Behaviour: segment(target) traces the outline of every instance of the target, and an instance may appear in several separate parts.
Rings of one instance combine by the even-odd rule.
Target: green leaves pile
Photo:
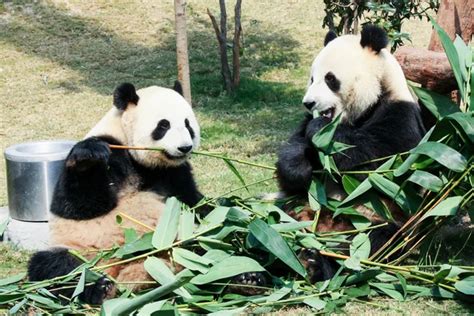
[[[214,209],[203,218],[174,198],[168,198],[162,219],[155,229],[140,237],[134,229],[124,229],[126,244],[98,252],[94,258],[89,260],[74,252],[84,263],[69,274],[40,282],[27,282],[23,273],[0,280],[0,305],[11,313],[33,310],[44,313],[83,313],[100,312],[104,315],[149,315],[159,312],[190,314],[234,315],[247,311],[266,313],[291,305],[302,304],[317,312],[336,312],[352,301],[366,301],[381,296],[403,301],[424,297],[445,299],[472,300],[474,293],[474,267],[441,264],[435,260],[418,265],[403,265],[405,259],[421,248],[421,259],[431,252],[432,235],[452,218],[468,213],[473,223],[473,167],[474,139],[472,49],[458,42],[450,43],[442,36],[449,57],[459,83],[462,101],[461,110],[442,97],[420,88],[414,89],[422,101],[438,119],[438,123],[430,130],[417,147],[409,152],[387,157],[377,170],[344,172],[338,171],[331,156],[342,151],[348,146],[331,141],[338,120],[326,126],[314,141],[325,169],[317,173],[308,193],[309,204],[315,211],[323,207],[334,212],[334,218],[342,214],[349,217],[356,229],[348,232],[320,233],[314,230],[318,220],[298,222],[281,210],[285,201],[271,203],[256,199],[243,199],[235,196],[214,198],[205,202]],[[86,286],[96,281],[104,270],[114,265],[143,260],[145,269],[155,281],[136,280],[137,284],[146,283],[151,288],[134,294],[119,282],[119,296],[98,307],[84,305],[78,298]],[[411,218],[377,253],[370,257],[370,233],[376,226],[355,210],[354,205],[363,205],[389,221],[393,217],[380,196],[389,197]],[[309,283],[307,273],[297,254],[304,248],[318,249],[321,255],[337,260],[340,268],[332,279],[314,284]],[[236,283],[234,277],[242,273],[258,271],[266,273],[272,284],[260,288],[260,294],[246,296],[230,291],[228,287],[255,290],[256,286]],[[328,197],[325,189],[329,181],[339,181],[348,195],[342,202]],[[73,289],[73,298],[65,304],[57,294],[57,289]],[[168,256],[172,263],[184,269],[175,274],[164,261],[162,256]],[[99,266],[97,262],[112,258],[119,261]],[[390,263],[391,255],[401,250],[403,255]],[[279,261],[281,267],[277,274],[271,265]],[[349,256],[340,253],[341,245],[348,250]],[[244,181],[233,164],[231,171]],[[357,173],[367,175],[362,181],[356,178]],[[119,217],[118,225],[128,219]]]

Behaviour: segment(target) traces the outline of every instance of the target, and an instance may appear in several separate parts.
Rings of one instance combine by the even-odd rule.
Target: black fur
[[[415,147],[424,135],[425,131],[421,119],[418,106],[414,103],[399,101],[390,101],[383,98],[358,119],[354,124],[344,123],[338,124],[333,140],[355,146],[333,157],[339,170],[350,170],[366,161],[406,151]],[[283,145],[278,156],[277,167],[277,175],[281,190],[290,195],[299,194],[305,196],[311,182],[313,169],[321,169],[316,150],[312,143],[312,136],[329,122],[328,118],[322,117],[313,119],[308,115],[286,145]],[[372,170],[378,167],[382,162],[375,162],[362,165],[357,169],[364,170]]]
[[[337,34],[332,30],[330,30],[326,35],[324,41],[324,46],[325,46],[330,42],[336,38],[337,38]]]
[[[388,44],[388,38],[386,32],[381,28],[375,25],[369,24],[365,24],[361,32],[361,39],[360,43],[362,47],[370,47],[374,52],[379,53],[381,49],[385,48]]]
[[[66,160],[66,167],[61,175],[54,192],[51,208],[52,213],[64,218],[79,220],[91,219],[106,214],[116,206],[118,201],[118,194],[128,177],[132,175],[137,175],[140,181],[138,190],[143,191],[151,190],[165,197],[174,196],[189,206],[194,206],[202,199],[202,195],[197,189],[192,174],[191,166],[188,162],[176,167],[162,167],[150,168],[142,166],[134,160],[126,150],[116,150],[110,151],[108,144],[120,145],[120,142],[109,136],[89,138],[78,143],[73,147]]]
[[[174,90],[180,94],[182,97],[183,95],[183,89],[180,81],[178,80],[176,80],[174,84],[173,89]]]
[[[28,275],[30,281],[40,281],[68,274],[80,265],[81,263],[78,259],[70,254],[67,248],[55,248],[50,250],[36,252],[31,258],[28,265]],[[101,304],[108,293],[112,288],[113,284],[108,280],[106,278],[102,277],[93,284],[88,286],[84,290],[84,292],[79,295],[79,299],[85,302],[96,305]],[[58,291],[53,288],[49,290],[56,295],[60,295],[71,298],[74,292],[74,288],[68,289],[62,289]]]
[[[125,110],[127,107],[129,103],[138,104],[139,98],[137,94],[136,95],[136,90],[133,84],[129,83],[123,83],[117,87],[114,92],[113,97],[113,104],[120,110]]]

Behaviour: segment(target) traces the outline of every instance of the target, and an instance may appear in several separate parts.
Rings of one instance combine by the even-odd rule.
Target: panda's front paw
[[[311,183],[313,167],[307,153],[312,149],[307,144],[301,143],[290,143],[283,146],[280,151],[278,157],[276,173],[280,188],[284,192],[289,195],[300,194],[305,195]]]
[[[247,295],[254,295],[261,294],[266,291],[265,287],[269,284],[267,278],[265,274],[261,272],[249,272],[243,273],[238,275],[233,278],[231,282],[234,285],[230,285],[228,290],[233,293]]]
[[[320,281],[324,281],[332,278],[338,270],[339,266],[336,261],[331,258],[326,257],[320,254],[317,249],[310,249],[306,248],[301,250],[298,255],[298,258],[305,268],[307,273],[307,277],[310,282],[315,283]]]
[[[100,164],[107,164],[111,152],[108,143],[95,137],[91,137],[84,140],[78,143],[73,147],[66,160],[66,167],[72,169],[79,171],[83,171]]]
[[[83,293],[80,295],[80,299],[86,303],[94,305],[98,305],[102,304],[104,300],[115,297],[115,291],[116,289],[114,284],[108,279],[104,277],[99,278],[94,284],[90,285],[85,288]]]
[[[306,126],[305,135],[307,139],[311,140],[314,135],[318,132],[324,127],[332,121],[329,118],[322,116],[321,117],[315,118],[310,121]]]

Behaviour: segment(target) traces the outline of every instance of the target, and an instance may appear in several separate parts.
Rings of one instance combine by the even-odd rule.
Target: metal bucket
[[[49,215],[49,210],[54,189],[60,175],[63,169],[65,159],[75,143],[74,141],[60,140],[54,140],[50,141],[41,141],[18,144],[8,147],[5,151],[7,178],[8,199],[10,216],[14,219],[25,221],[48,221]]]

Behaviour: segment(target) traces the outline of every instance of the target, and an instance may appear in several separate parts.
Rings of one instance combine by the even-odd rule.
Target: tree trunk
[[[240,40],[242,28],[241,27],[241,4],[242,0],[237,0],[235,7],[235,23],[233,43],[233,87],[235,88],[239,86],[240,82]]]
[[[185,11],[186,5],[186,0],[174,0],[175,12],[175,21],[176,39],[177,57],[178,79],[181,83],[183,88],[183,95],[186,100],[192,105],[190,78],[189,63],[187,42],[186,19]]]
[[[437,22],[446,32],[453,41],[457,33],[466,43],[472,39],[472,35],[474,31],[474,0],[442,0],[439,9],[437,17]],[[444,51],[442,45],[436,32],[433,30],[428,48],[428,49],[434,51]]]
[[[218,41],[221,63],[221,72],[224,82],[224,86],[228,94],[233,91],[233,87],[231,78],[231,74],[228,62],[227,51],[227,17],[226,13],[225,0],[220,0],[220,9],[221,13],[220,22],[220,30],[215,17],[211,13],[209,9],[207,9],[207,13],[210,18]]]

